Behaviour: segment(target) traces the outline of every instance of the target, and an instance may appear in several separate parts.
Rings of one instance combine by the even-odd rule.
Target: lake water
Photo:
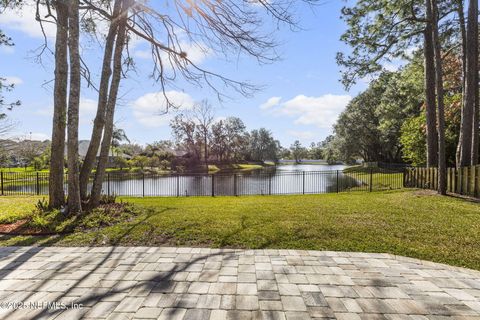
[[[342,171],[346,167],[341,165],[330,166],[326,165],[283,165],[272,168],[234,174],[224,174],[220,173],[213,175],[192,175],[140,177],[126,180],[120,176],[110,175],[110,182],[106,181],[104,185],[104,192],[119,195],[146,196],[197,196],[226,195],[256,195],[279,194],[294,194],[327,193],[341,191],[358,185],[357,181],[349,176],[345,176]]]
[[[127,174],[109,174],[103,185],[103,192],[122,196],[196,196],[227,195],[257,195],[280,194],[305,194],[339,192],[358,186],[359,182],[351,177],[344,175],[342,171],[345,167],[341,165],[283,165],[263,170],[259,170],[234,174],[224,174],[220,173],[212,175],[171,175],[167,176],[157,175]],[[9,185],[10,191],[26,193],[36,193],[37,184]],[[41,194],[46,194],[48,190],[47,185],[42,184],[38,187]]]

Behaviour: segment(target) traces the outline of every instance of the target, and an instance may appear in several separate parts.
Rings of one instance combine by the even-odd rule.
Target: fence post
[[[145,197],[145,173],[142,173],[142,196]]]
[[[176,192],[178,198],[179,196],[179,175],[177,172],[176,179]]]
[[[339,170],[336,170],[336,191],[338,194],[339,190]]]
[[[4,193],[4,174],[2,170],[0,173],[0,178],[1,190],[1,194],[3,197]]]
[[[305,194],[305,171],[303,171],[302,174],[302,194]]]
[[[457,192],[458,194],[462,194],[463,188],[463,169],[461,166],[459,169],[458,167],[458,172],[457,181],[458,179],[457,188]]]
[[[473,168],[475,168],[475,172],[474,189],[474,197],[476,197],[476,199],[479,195],[479,178],[480,174],[479,169],[480,168],[478,165]]]
[[[268,192],[269,195],[271,195],[271,187],[272,175],[270,172],[269,177]]]
[[[369,187],[369,192],[372,192],[372,188],[373,176],[373,168],[370,168],[370,172]]]
[[[215,195],[215,178],[213,173],[211,176],[211,182],[212,180],[211,184],[212,182],[211,189],[212,197],[216,196]]]
[[[234,174],[233,176],[234,192],[234,196],[237,196],[237,174]]]
[[[107,172],[107,195],[110,196],[110,174],[111,173]]]
[[[40,193],[39,177],[39,173],[37,171],[36,174],[36,194],[39,195]]]

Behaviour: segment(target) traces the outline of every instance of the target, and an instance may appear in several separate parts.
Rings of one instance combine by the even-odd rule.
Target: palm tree
[[[130,141],[126,134],[125,130],[122,129],[114,126],[112,134],[111,148],[112,152],[112,158],[114,150],[118,150],[119,147],[122,142],[127,141],[129,144],[130,142]]]

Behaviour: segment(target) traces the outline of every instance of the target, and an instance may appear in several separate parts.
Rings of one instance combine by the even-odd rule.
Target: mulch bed
[[[23,219],[17,221],[13,223],[5,224],[0,224],[0,235],[24,236],[42,236],[55,235],[59,233],[46,232],[41,230],[30,228],[26,225],[29,221],[28,219]]]
[[[5,234],[9,234],[17,232],[22,229],[23,226],[29,221],[25,219],[21,220],[19,220],[13,223],[5,224],[0,224],[0,233]]]

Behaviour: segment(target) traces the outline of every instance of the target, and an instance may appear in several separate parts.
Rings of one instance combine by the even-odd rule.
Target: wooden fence
[[[447,192],[479,198],[480,196],[480,165],[475,166],[457,168],[447,168]],[[430,168],[416,167],[414,168],[407,168],[404,175],[404,186],[406,187],[427,189],[438,190],[438,168]]]

